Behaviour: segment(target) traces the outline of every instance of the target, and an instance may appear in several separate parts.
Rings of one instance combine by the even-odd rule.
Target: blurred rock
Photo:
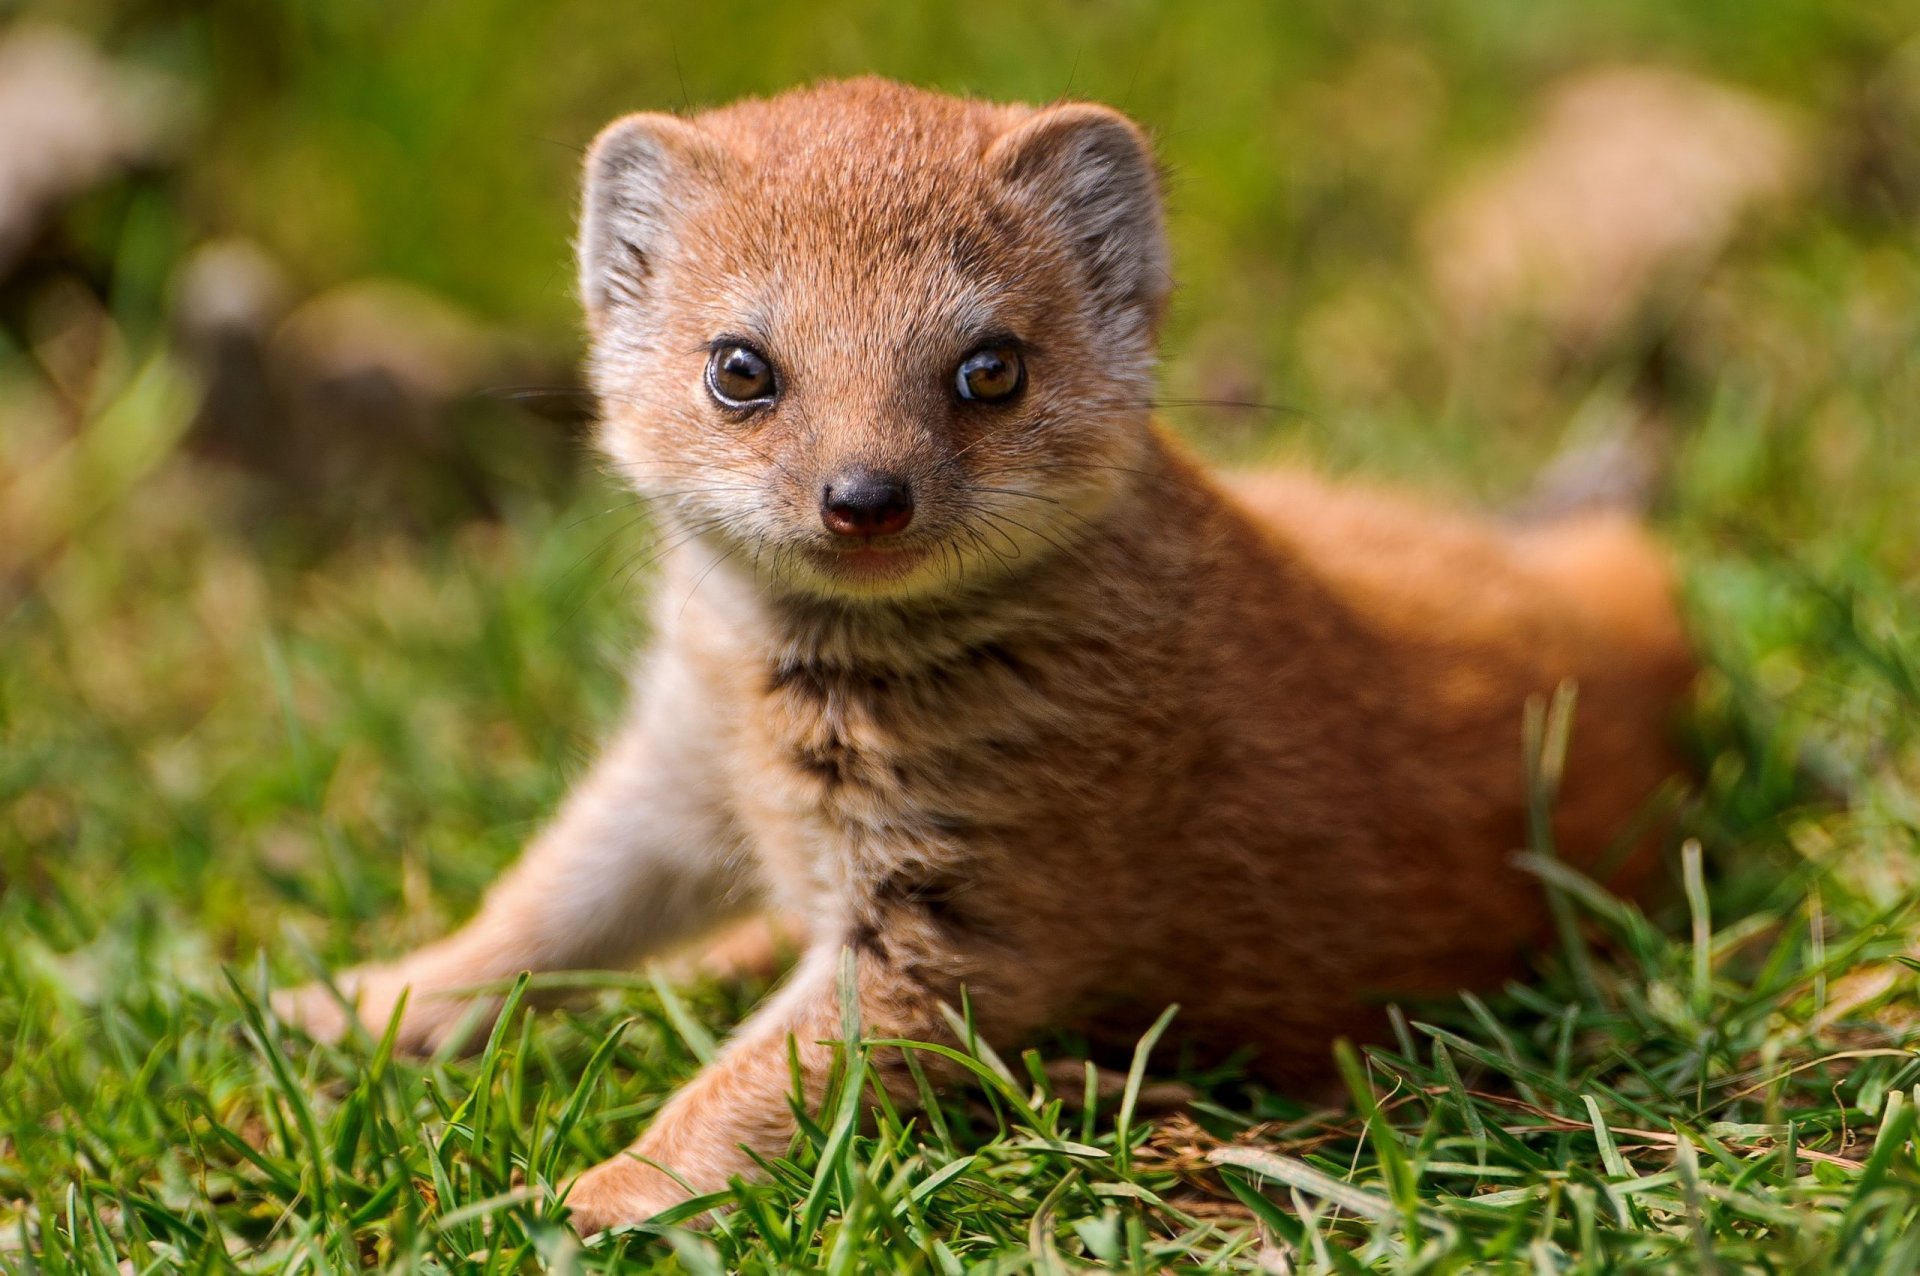
[[[278,264],[257,246],[242,240],[221,240],[199,248],[185,261],[176,280],[175,315],[177,341],[201,380],[202,398],[193,431],[196,442],[214,453],[257,469],[271,466],[276,444],[272,423],[281,418],[267,366],[270,338],[291,305],[292,288]]]
[[[555,378],[554,361],[422,288],[395,280],[367,279],[342,284],[296,302],[284,271],[257,245],[229,240],[206,245],[187,258],[176,284],[175,340],[198,375],[203,394],[192,433],[195,447],[265,479],[265,507],[276,514],[299,508],[328,515],[390,516],[423,526],[466,515],[495,515],[502,482],[538,486],[570,471],[575,450],[567,432],[504,404],[514,388]],[[545,389],[563,400],[577,394],[565,376]]]
[[[19,259],[50,215],[81,194],[126,169],[158,160],[169,148],[182,117],[180,89],[164,77],[120,66],[102,57],[78,37],[55,28],[19,27],[0,35],[0,278]]]
[[[288,423],[302,439],[321,439],[346,432],[388,451],[427,453],[444,450],[451,442],[440,427],[446,407],[501,380],[515,381],[525,374],[503,339],[448,302],[412,285],[383,278],[349,282],[324,291],[298,305],[277,328],[268,352],[269,378],[292,417]],[[347,448],[322,449],[331,473],[315,477],[339,477]]]
[[[1682,288],[1724,251],[1745,215],[1784,200],[1800,187],[1809,164],[1801,126],[1783,109],[1744,91],[1674,70],[1628,66],[1584,71],[1551,88],[1538,119],[1508,151],[1465,179],[1425,218],[1422,233],[1430,276],[1454,320],[1470,330],[1517,317],[1542,322],[1564,345],[1592,348],[1618,335],[1667,289]]]

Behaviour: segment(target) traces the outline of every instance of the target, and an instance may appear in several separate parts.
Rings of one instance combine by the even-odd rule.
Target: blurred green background
[[[87,1025],[216,988],[215,965],[269,954],[275,978],[417,941],[459,916],[577,772],[619,702],[621,661],[643,640],[634,600],[647,589],[645,516],[600,477],[587,446],[569,244],[579,154],[598,126],[626,109],[693,109],[822,77],[873,72],[994,99],[1103,99],[1144,123],[1165,159],[1178,280],[1163,379],[1167,418],[1223,462],[1288,456],[1503,507],[1568,448],[1628,437],[1659,459],[1661,529],[1681,553],[1696,630],[1713,664],[1695,707],[1706,797],[1699,815],[1722,906],[1905,937],[1920,816],[1920,642],[1915,627],[1920,521],[1920,4],[1879,0],[1325,2],[671,5],[338,0],[0,0],[0,932],[0,1071],[17,1131],[146,1084]],[[0,1174],[9,1199],[55,1193],[85,1140],[69,1134]],[[57,1039],[64,1064],[28,1075],[13,1066]],[[1810,802],[1808,776],[1845,798]]]
[[[1805,177],[1794,223],[1765,244],[1775,265],[1804,265],[1820,287],[1887,286],[1888,263],[1859,260],[1840,247],[1905,242],[1919,177],[1912,4],[1521,3],[1174,6],[1143,3],[950,6],[769,4],[707,13],[641,4],[61,3],[46,11],[132,64],[166,73],[172,122],[144,179],[95,190],[65,217],[65,239],[127,339],[143,350],[160,336],[185,255],[210,238],[237,235],[271,254],[296,299],[367,276],[406,281],[529,344],[535,367],[565,375],[577,347],[568,245],[578,154],[599,124],[624,109],[695,108],[824,76],[879,72],[953,91],[1032,101],[1077,94],[1118,104],[1152,129],[1169,169],[1181,289],[1169,335],[1169,395],[1272,401],[1295,411],[1291,420],[1202,420],[1197,434],[1306,433],[1315,449],[1351,460],[1476,472],[1481,464],[1521,464],[1552,447],[1571,398],[1591,386],[1596,360],[1547,385],[1515,375],[1512,332],[1463,356],[1430,292],[1419,236],[1423,216],[1469,168],[1522,129],[1560,79],[1592,65],[1659,62],[1729,81],[1794,114]],[[1739,311],[1774,279],[1730,274],[1705,281]],[[511,485],[512,467],[497,467],[489,481]]]
[[[1164,156],[1180,285],[1167,335],[1166,415],[1217,458],[1303,457],[1500,506],[1567,447],[1624,433],[1654,437],[1665,458],[1664,516],[1701,580],[1698,602],[1762,588],[1737,568],[1771,553],[1886,580],[1901,607],[1920,547],[1920,502],[1913,499],[1920,216],[1920,5],[1883,3],[1329,4],[764,5],[711,13],[647,4],[61,2],[12,8],[13,150],[68,156],[66,185],[16,156],[20,231],[0,265],[0,599],[4,612],[3,870],[17,884],[75,859],[159,873],[225,864],[217,890],[280,902],[257,867],[277,836],[292,880],[352,879],[375,914],[398,887],[387,863],[416,845],[460,850],[429,864],[470,887],[525,830],[608,711],[643,575],[645,527],[600,480],[585,442],[569,243],[579,153],[600,123],[627,109],[690,109],[823,76],[875,72],[989,98],[1101,98],[1141,119]],[[1779,610],[1709,626],[1708,642],[1756,651]],[[331,859],[299,807],[353,801],[384,815],[341,814]],[[220,946],[243,952],[278,915],[255,910],[211,929]],[[461,796],[437,802],[423,765]]]

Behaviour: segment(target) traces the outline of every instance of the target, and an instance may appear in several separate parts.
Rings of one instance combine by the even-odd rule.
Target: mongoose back
[[[609,125],[588,154],[578,251],[605,454],[654,508],[668,552],[630,721],[465,928],[395,963],[347,972],[338,984],[377,1033],[407,987],[402,1044],[429,1049],[473,1014],[449,989],[536,970],[619,964],[769,909],[805,938],[798,966],[709,1066],[659,1113],[633,1150],[578,1178],[567,1197],[583,1230],[643,1219],[686,1198],[664,1166],[704,1193],[788,1146],[791,1037],[811,1099],[824,1087],[841,1021],[835,976],[848,949],[869,1034],[941,1040],[963,987],[985,1038],[1005,1046],[1052,1025],[1125,1041],[1174,1001],[1178,1034],[1215,1053],[1251,1050],[1252,1065],[1281,1086],[1321,1075],[1334,1036],[1375,1032],[1388,997],[1448,992],[1505,976],[1544,924],[1541,885],[1511,861],[1526,839],[1521,724],[1525,703],[1573,680],[1581,702],[1554,831],[1566,859],[1596,865],[1676,767],[1666,733],[1692,668],[1663,555],[1626,519],[1603,515],[1524,529],[1448,514],[1390,494],[1332,488],[1303,473],[1209,475],[1152,418],[1153,370],[1170,275],[1157,169],[1140,129],[1101,105],[994,106],[869,79],[823,85],[684,118],[641,113]],[[345,1030],[341,1002],[317,987],[284,1003],[316,1035]],[[900,1058],[879,1056],[880,1079],[910,1102]]]

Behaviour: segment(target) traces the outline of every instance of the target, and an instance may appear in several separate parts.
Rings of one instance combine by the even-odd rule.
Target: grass
[[[88,210],[73,235],[115,265],[87,375],[31,305],[0,325],[0,1267],[21,1271],[648,1270],[675,1271],[1910,1271],[1920,1268],[1920,1016],[1914,1008],[1920,944],[1920,272],[1915,209],[1844,165],[1861,66],[1892,84],[1903,12],[1891,5],[1525,7],[1488,1],[1434,9],[1297,7],[1253,21],[1037,3],[975,32],[971,9],[794,24],[751,68],[721,39],[560,4],[531,31],[408,9],[377,32],[370,11],[331,5],[286,39],[271,97],[248,66],[213,56],[255,13],[181,21],[86,5],[100,29],[204,86],[205,148],[179,179]],[[1513,129],[1532,86],[1595,49],[1681,57],[1788,98],[1808,116],[1830,159],[1797,214],[1752,228],[1704,279],[1662,338],[1662,408],[1680,440],[1660,526],[1682,560],[1693,627],[1710,664],[1689,716],[1701,773],[1664,901],[1646,915],[1559,866],[1539,832],[1523,853],[1554,896],[1559,931],[1528,982],[1397,1012],[1391,1040],[1342,1052],[1345,1100],[1324,1109],[1182,1058],[1177,1013],[1118,1093],[1057,1092],[1035,1055],[973,1056],[970,1090],[862,1124],[864,1042],[848,1031],[842,1082],[790,1150],[710,1228],[635,1230],[583,1246],[539,1192],[624,1144],[764,990],[640,975],[597,976],[572,1010],[509,1017],[475,1059],[407,1060],[366,1039],[327,1049],[293,1039],[263,1010],[265,989],[431,936],[459,917],[576,775],[615,713],[649,578],[640,512],[589,472],[561,493],[499,482],[499,516],[414,528],[369,509],[354,526],[240,518],[260,495],[192,444],[192,376],[158,334],[167,269],[210,203],[320,280],[371,268],[412,274],[564,348],[565,299],[548,284],[564,235],[569,155],[491,141],[509,127],[570,138],[623,105],[713,98],[863,65],[989,92],[1050,97],[1069,73],[1035,48],[1087,49],[1074,83],[1156,122],[1173,163],[1183,293],[1167,393],[1200,398],[1243,375],[1284,414],[1173,408],[1174,422],[1217,457],[1289,454],[1490,501],[1510,496],[1563,440],[1627,402],[1645,353],[1633,340],[1568,364],[1513,334],[1462,350],[1436,316],[1407,226],[1478,146]],[[1557,731],[1579,729],[1577,704],[1514,726],[1515,773],[1550,803]],[[639,77],[512,74],[514,54],[599,42]],[[1415,67],[1426,115],[1375,89],[1382,66]],[[423,192],[386,223],[371,211],[418,171]],[[1200,1095],[1179,1114],[1148,1102],[1169,1077]],[[462,115],[461,76],[503,85]],[[376,163],[348,159],[370,132],[386,135]],[[459,193],[502,174],[483,207]]]

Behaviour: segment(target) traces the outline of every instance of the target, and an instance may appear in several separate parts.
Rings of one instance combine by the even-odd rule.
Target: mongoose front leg
[[[491,890],[477,914],[455,933],[394,962],[357,968],[336,977],[336,988],[374,1036],[386,1029],[404,990],[408,995],[397,1044],[412,1053],[436,1050],[465,1022],[483,1032],[491,1017],[456,990],[514,977],[517,973],[607,967],[680,942],[758,904],[758,883],[719,796],[697,693],[669,667],[655,669],[643,693],[642,709],[568,796],[556,818]],[[314,983],[275,1000],[281,1016],[320,1040],[341,1038],[353,1022],[339,1000],[326,986]]]
[[[576,1228],[584,1235],[622,1224],[642,1221],[695,1195],[724,1189],[733,1176],[754,1177],[758,1174],[748,1150],[770,1159],[785,1154],[796,1127],[787,1099],[792,1091],[789,1040],[798,1059],[803,1102],[813,1110],[821,1103],[843,1032],[838,974],[845,950],[837,942],[809,948],[781,990],[751,1017],[715,1060],[669,1101],[636,1145],[582,1174],[565,1196]],[[887,950],[878,944],[857,949],[853,967],[863,1037],[952,1041],[939,1004],[960,1002],[958,981],[927,980],[924,966],[879,955]],[[877,1051],[871,1059],[875,1078],[900,1106],[914,1105],[918,1096],[900,1051]],[[992,991],[969,983],[973,1007],[1005,1005]],[[1024,1030],[1001,1017],[995,1036]],[[948,1071],[930,1056],[922,1061],[936,1078]]]

